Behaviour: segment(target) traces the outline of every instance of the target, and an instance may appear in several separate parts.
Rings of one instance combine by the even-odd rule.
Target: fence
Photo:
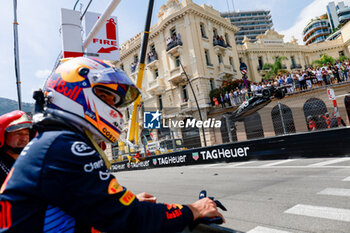
[[[350,90],[350,83],[345,84],[334,85],[291,94],[280,100],[276,99],[260,110],[238,121],[230,117],[230,111],[234,111],[234,107],[223,116],[217,115],[216,118],[221,118],[223,124],[220,130],[220,136],[217,131],[215,135],[221,137],[221,141],[217,140],[216,144],[230,142],[283,135],[310,131],[327,130],[327,129],[349,125],[350,103],[350,96],[346,96]],[[337,96],[342,96],[337,99],[339,115],[337,115],[332,101],[328,99],[327,88],[332,88]]]

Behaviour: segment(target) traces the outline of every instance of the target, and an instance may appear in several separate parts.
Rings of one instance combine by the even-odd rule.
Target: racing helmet
[[[325,115],[327,117],[331,116],[330,115],[329,112],[326,112]]]
[[[66,114],[72,114],[76,116],[81,126],[88,124],[88,129],[94,129],[90,132],[98,138],[108,142],[115,143],[118,139],[122,131],[124,122],[122,114],[117,108],[125,107],[132,103],[140,95],[140,91],[126,74],[122,70],[115,68],[103,61],[94,58],[82,57],[69,59],[60,65],[47,80],[44,87],[44,92],[47,99],[47,108],[60,110]]]
[[[308,116],[307,117],[308,122],[309,121],[312,120],[312,116],[310,115]]]
[[[5,132],[14,132],[23,129],[29,129],[30,133],[30,138],[34,138],[34,133],[32,129],[32,120],[29,115],[28,115],[24,112],[19,110],[15,110],[15,111],[10,112],[0,116],[0,149],[5,143]]]

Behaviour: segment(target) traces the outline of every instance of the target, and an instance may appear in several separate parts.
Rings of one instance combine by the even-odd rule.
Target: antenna
[[[228,0],[226,0],[227,4],[227,8],[228,12],[230,12]]]

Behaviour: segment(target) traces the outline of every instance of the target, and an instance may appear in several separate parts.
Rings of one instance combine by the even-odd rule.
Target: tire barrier
[[[299,157],[310,157],[333,156],[350,154],[350,127],[342,127],[333,129],[287,135],[278,136],[267,138],[224,144],[213,146],[192,149],[143,158],[136,162],[125,161],[112,164],[111,171],[115,172],[128,170],[145,169],[176,166],[203,164],[208,164],[224,162],[233,162],[263,159],[283,159]]]

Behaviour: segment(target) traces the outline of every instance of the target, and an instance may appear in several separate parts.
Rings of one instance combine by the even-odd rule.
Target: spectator
[[[231,105],[229,94],[227,90],[224,97],[225,99],[225,103],[229,104],[228,105],[228,106],[232,106]]]
[[[327,128],[331,128],[331,120],[330,115],[327,111],[325,114],[326,115],[321,115],[320,117],[324,119],[326,123],[327,127]]]
[[[214,106],[217,107],[219,106],[219,102],[217,98],[215,97],[213,97]]]
[[[30,117],[24,112],[17,110],[0,116],[0,181],[2,185],[6,177],[10,171],[15,161],[23,149],[28,143],[30,139],[34,137],[34,132],[32,129],[32,121]]]
[[[307,117],[308,127],[310,131],[315,131],[316,129],[316,122],[314,121],[312,116],[310,115]]]
[[[317,67],[316,71],[317,85],[318,86],[323,86],[322,69],[321,71],[320,67]]]
[[[222,106],[222,108],[226,107],[225,102],[225,100],[222,94],[220,94],[220,102]]]
[[[328,71],[323,67],[321,72],[323,81],[325,84],[325,85],[329,85],[328,80],[327,76],[328,78]]]
[[[231,106],[236,106],[234,94],[234,92],[232,89],[229,94],[229,95]]]
[[[342,81],[348,81],[348,70],[345,63],[342,63],[341,67],[342,77]]]

